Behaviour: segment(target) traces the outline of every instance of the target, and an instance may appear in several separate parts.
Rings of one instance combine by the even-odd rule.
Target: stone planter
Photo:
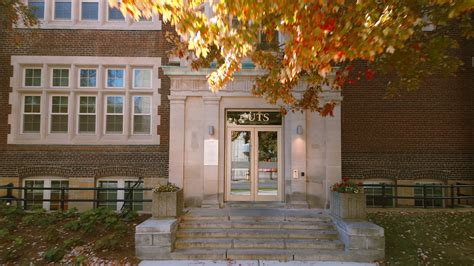
[[[330,209],[332,214],[342,219],[359,219],[366,220],[366,197],[364,193],[359,193],[355,194],[349,193],[340,193],[331,191],[331,196]]]
[[[152,215],[154,218],[173,217],[177,217],[181,215],[184,207],[184,197],[183,188],[175,192],[153,192],[152,211]]]

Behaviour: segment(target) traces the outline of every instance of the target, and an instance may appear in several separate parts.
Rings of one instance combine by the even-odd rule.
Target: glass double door
[[[226,199],[229,201],[282,201],[281,149],[281,127],[255,127],[244,127],[228,128],[227,135],[227,162],[226,185]]]

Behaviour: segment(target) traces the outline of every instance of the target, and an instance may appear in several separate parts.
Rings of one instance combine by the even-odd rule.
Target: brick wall
[[[384,83],[379,80],[355,84],[347,87],[344,91],[344,101],[342,105],[342,158],[343,176],[354,178],[370,177],[363,172],[372,169],[396,170],[399,174],[399,178],[412,178],[416,172],[431,170],[432,175],[446,175],[450,178],[463,179],[474,179],[474,132],[473,128],[474,120],[474,69],[471,62],[474,51],[472,44],[466,43],[462,49],[458,51],[460,57],[465,63],[461,72],[455,77],[446,78],[440,77],[434,77],[426,81],[420,90],[413,92],[406,92],[400,97],[389,99],[384,99]],[[380,175],[372,178],[390,178],[379,171]]]
[[[38,174],[58,174],[59,169],[68,173],[70,177],[93,177],[99,174],[107,177],[109,170],[111,175],[141,175],[145,177],[151,177],[168,178],[169,104],[169,80],[160,69],[161,89],[161,104],[158,110],[161,119],[158,131],[160,138],[160,145],[128,146],[81,146],[49,145],[7,145],[7,139],[10,129],[8,122],[8,115],[11,111],[11,107],[8,103],[10,88],[9,84],[13,69],[10,60],[11,55],[64,56],[109,56],[132,57],[161,57],[164,65],[168,63],[167,52],[170,48],[164,37],[164,32],[172,29],[167,25],[163,25],[163,31],[118,31],[96,30],[19,30],[20,46],[16,45],[12,34],[0,31],[0,180],[9,177],[19,177],[25,173],[35,175],[31,171],[38,171]]]

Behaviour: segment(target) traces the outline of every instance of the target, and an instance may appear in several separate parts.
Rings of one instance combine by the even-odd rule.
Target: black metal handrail
[[[28,208],[28,201],[32,201],[31,199],[27,199],[28,193],[32,191],[39,191],[52,190],[60,192],[60,199],[41,199],[41,202],[54,202],[60,204],[60,208],[63,212],[65,209],[66,203],[73,202],[90,202],[98,206],[102,203],[111,203],[124,202],[124,204],[128,204],[130,209],[133,210],[133,204],[136,203],[152,202],[152,199],[135,199],[133,193],[136,191],[151,191],[151,188],[136,188],[132,187],[128,188],[106,188],[90,187],[84,188],[62,187],[58,188],[44,187],[32,187],[28,186],[22,187],[16,187],[12,184],[7,184],[9,185],[0,186],[0,190],[6,190],[6,196],[0,197],[0,201],[5,201],[8,203],[17,202],[22,202],[24,210]],[[71,191],[93,191],[97,192],[104,191],[125,191],[132,194],[131,199],[116,199],[110,200],[97,198],[98,193],[94,193],[94,199],[71,199],[65,196]],[[13,196],[13,190],[23,191],[23,195],[20,197]]]
[[[450,207],[453,208],[455,207],[455,201],[457,200],[459,206],[462,199],[463,200],[474,200],[474,185],[464,184],[451,184],[447,185],[441,184],[429,184],[409,185],[387,184],[381,183],[383,184],[363,184],[362,187],[367,188],[374,187],[381,188],[381,195],[368,195],[365,197],[372,199],[376,198],[381,199],[381,207],[383,208],[387,207],[387,201],[391,200],[395,200],[394,206],[397,207],[398,205],[398,199],[407,199],[422,200],[422,208],[427,208],[427,201],[434,200],[442,200],[443,202],[442,206],[436,206],[441,207],[447,206],[446,200],[450,200]],[[398,195],[399,193],[398,188],[422,188],[422,196],[402,196]],[[434,189],[439,188],[443,189],[442,195],[448,194],[444,189],[449,189],[449,196],[428,196],[427,189]],[[460,190],[464,188],[471,188],[473,192],[469,195],[460,193]],[[386,195],[386,188],[393,188],[394,195]],[[471,204],[471,207],[474,207],[474,204]]]

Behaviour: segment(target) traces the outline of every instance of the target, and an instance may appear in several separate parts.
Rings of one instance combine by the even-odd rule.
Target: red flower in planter
[[[355,193],[353,194],[361,193],[363,192],[362,187],[362,183],[359,182],[358,184],[349,180],[349,178],[345,177],[343,177],[341,182],[336,183],[331,187],[332,189],[332,191],[342,193]]]

